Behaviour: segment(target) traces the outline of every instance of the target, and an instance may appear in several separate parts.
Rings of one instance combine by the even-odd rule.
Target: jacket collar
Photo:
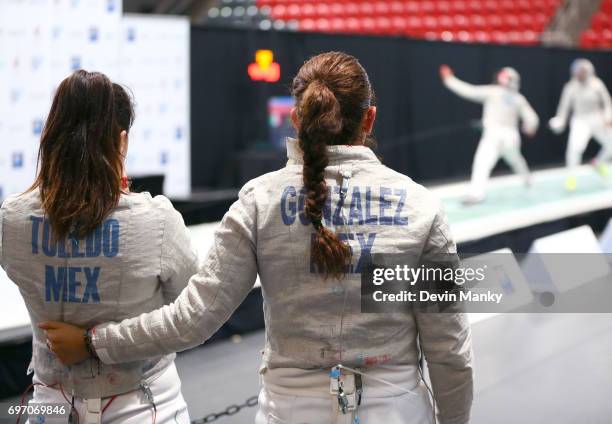
[[[373,151],[368,147],[361,145],[333,145],[327,147],[330,165],[337,165],[349,161],[372,161],[377,163],[381,163]],[[291,138],[286,139],[287,148],[288,164],[303,164],[303,153],[298,144],[298,140]]]

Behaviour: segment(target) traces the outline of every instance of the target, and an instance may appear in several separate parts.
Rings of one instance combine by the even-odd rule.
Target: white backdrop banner
[[[186,196],[190,190],[190,148],[189,23],[187,19],[174,17],[152,17],[140,15],[125,15],[122,21],[122,37],[120,59],[120,77],[118,81],[132,89],[136,103],[136,120],[131,132],[127,167],[130,175],[154,174],[165,173],[165,193],[174,196]]]
[[[165,191],[167,195],[181,197],[190,193],[189,38],[189,23],[187,19],[150,16],[122,16],[122,0],[0,0],[0,200],[9,194],[22,191],[30,185],[35,175],[39,137],[55,91],[61,80],[77,69],[103,72],[114,81],[125,85],[133,91],[136,103],[136,121],[131,133],[127,169],[130,176],[166,174]]]

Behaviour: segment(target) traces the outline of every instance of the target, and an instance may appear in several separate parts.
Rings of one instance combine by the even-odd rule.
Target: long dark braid
[[[335,233],[323,225],[323,211],[328,195],[328,190],[325,178],[325,170],[329,163],[327,146],[337,144],[353,144],[361,135],[361,123],[372,97],[370,85],[364,70],[355,58],[344,53],[332,52],[316,56],[303,65],[293,83],[293,93],[296,98],[299,123],[298,140],[303,153],[303,179],[306,195],[304,212],[315,228],[311,249],[312,258],[318,270],[327,277],[340,278],[344,275],[352,256],[351,248],[339,239]]]

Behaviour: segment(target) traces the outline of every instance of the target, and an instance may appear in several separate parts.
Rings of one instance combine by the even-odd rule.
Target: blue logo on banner
[[[33,70],[38,70],[42,64],[43,60],[44,59],[40,56],[33,56],[31,62],[31,66]]]
[[[72,58],[70,58],[70,69],[74,71],[81,69],[81,56],[72,56]]]
[[[89,39],[91,43],[98,41],[99,37],[99,29],[96,27],[91,27],[89,30]]]
[[[23,152],[14,152],[12,155],[12,167],[16,169],[21,168],[23,167],[24,163],[24,157]]]
[[[36,136],[40,135],[42,131],[43,123],[41,119],[35,119],[32,123],[32,127],[33,135],[37,135]]]
[[[54,26],[52,29],[52,38],[55,39],[59,38],[60,35],[62,31],[62,27],[60,26]]]
[[[0,186],[0,199],[3,199],[4,198],[3,191],[4,191],[3,186]]]
[[[168,162],[168,156],[167,152],[161,152],[160,159],[161,166],[162,165],[166,165]]]
[[[10,98],[12,103],[17,103],[21,98],[22,92],[20,89],[16,88],[15,88],[11,90]]]
[[[175,137],[177,140],[181,140],[183,137],[183,130],[181,126],[177,127],[175,133]]]
[[[79,56],[73,56],[71,59],[70,67],[72,71],[75,71],[81,68],[81,57]]]
[[[134,28],[132,27],[131,27],[127,29],[127,32],[126,37],[128,42],[134,42],[136,38],[136,32]]]
[[[107,12],[110,13],[114,12],[116,8],[116,5],[115,0],[108,0],[107,3]]]
[[[152,136],[152,130],[150,128],[146,128],[143,132],[143,137],[145,140],[149,140]]]

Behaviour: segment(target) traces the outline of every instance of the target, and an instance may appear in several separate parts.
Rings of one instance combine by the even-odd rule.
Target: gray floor
[[[505,314],[477,323],[473,326],[474,349],[476,360],[476,390],[472,424],[607,424],[612,423],[612,315],[596,314]],[[177,362],[183,381],[183,390],[193,420],[211,413],[221,411],[231,404],[241,404],[249,397],[257,393],[259,381],[257,373],[263,339],[263,332],[244,337],[238,342],[228,341],[202,347],[180,355]],[[232,416],[219,418],[216,422],[223,424],[252,424],[256,408],[247,408]]]
[[[472,424],[612,424],[612,314],[504,314],[473,324],[473,336],[476,365],[475,396]],[[240,404],[258,392],[259,380],[257,373],[263,344],[263,331],[242,338],[201,347],[179,355],[177,363],[183,383],[183,393],[189,406],[192,419],[199,419],[209,414],[223,411],[232,404]],[[244,409],[232,416],[223,416],[214,422],[222,424],[253,424],[256,407]]]

